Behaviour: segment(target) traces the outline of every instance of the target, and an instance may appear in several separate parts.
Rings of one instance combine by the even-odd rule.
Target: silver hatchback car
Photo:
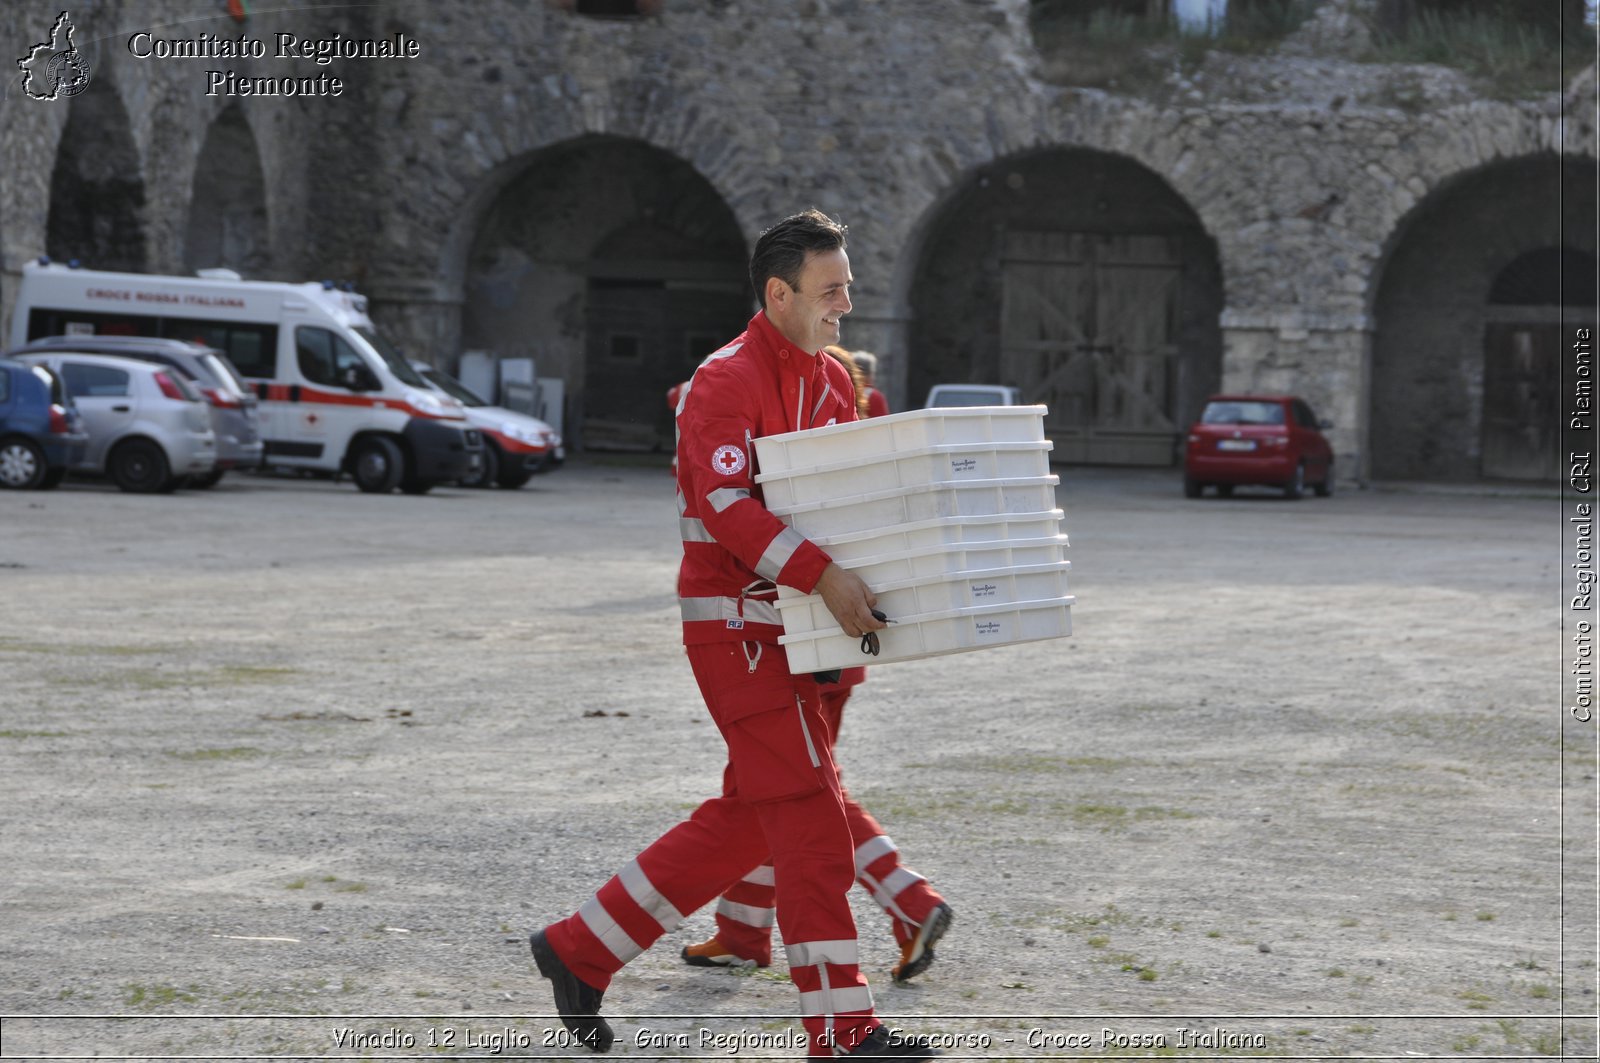
[[[18,353],[15,360],[46,367],[60,376],[82,417],[89,441],[76,471],[108,475],[124,492],[170,492],[191,476],[204,476],[216,468],[217,448],[208,408],[197,388],[173,368],[132,359],[90,353]]]
[[[179,339],[131,336],[88,335],[44,337],[15,350],[11,354],[70,352],[121,356],[173,367],[189,378],[198,388],[210,408],[212,426],[217,438],[217,467],[204,475],[190,476],[187,487],[212,488],[229,469],[252,470],[260,467],[264,452],[257,394],[245,384],[224,352],[203,344]]]

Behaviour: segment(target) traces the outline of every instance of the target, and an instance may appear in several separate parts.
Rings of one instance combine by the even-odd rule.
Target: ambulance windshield
[[[357,326],[353,330],[376,351],[396,377],[403,383],[426,390],[430,390],[428,383],[421,377],[400,352],[374,331],[368,328]]]

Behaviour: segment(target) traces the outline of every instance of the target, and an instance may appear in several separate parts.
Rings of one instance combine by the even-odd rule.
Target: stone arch
[[[673,431],[664,393],[720,344],[740,332],[753,307],[745,276],[747,249],[739,223],[720,193],[686,160],[642,141],[618,136],[582,136],[526,156],[480,216],[465,263],[462,317],[462,347],[486,350],[497,358],[532,358],[539,377],[565,380],[567,436],[588,449],[669,450]]]
[[[1221,378],[1223,282],[1217,247],[1192,206],[1162,176],[1132,157],[1081,147],[1053,147],[1013,155],[978,167],[923,216],[903,291],[909,327],[908,401],[916,404],[934,382],[979,381],[1019,386],[1025,401],[1047,403],[1056,461],[1167,465],[1175,459],[1178,432]]]
[[[131,131],[131,119],[114,84],[97,83],[88,91],[73,98],[57,149],[51,180],[45,238],[45,253],[58,260],[76,260],[96,269],[138,271],[148,262],[146,185],[141,157]]]
[[[1371,373],[1370,449],[1372,474],[1380,479],[1557,479],[1559,353],[1561,320],[1572,323],[1577,307],[1563,308],[1559,289],[1536,301],[1529,289],[1553,283],[1564,261],[1596,255],[1595,159],[1540,153],[1488,163],[1442,183],[1405,217],[1390,240],[1375,284]],[[1592,303],[1582,313],[1592,319]]]
[[[236,269],[248,277],[260,277],[270,268],[271,260],[267,199],[262,164],[255,137],[239,106],[231,105],[212,121],[195,165],[183,257],[184,272],[220,266]]]

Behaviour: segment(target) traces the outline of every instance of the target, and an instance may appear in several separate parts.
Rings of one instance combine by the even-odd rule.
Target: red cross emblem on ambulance
[[[737,474],[746,467],[746,456],[740,448],[732,445],[724,445],[717,448],[713,454],[711,463],[714,470],[720,474],[730,476]]]

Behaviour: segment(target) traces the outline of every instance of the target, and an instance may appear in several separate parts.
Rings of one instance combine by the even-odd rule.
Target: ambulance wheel
[[[390,493],[399,485],[405,472],[405,460],[400,448],[389,439],[379,436],[372,436],[363,440],[355,447],[350,460],[352,476],[358,489],[366,493]]]
[[[133,493],[161,493],[174,490],[177,482],[171,473],[169,462],[160,446],[150,440],[134,439],[120,445],[111,455],[107,470],[116,486],[123,491]]]
[[[496,448],[486,442],[483,448],[482,463],[477,471],[469,474],[458,481],[461,487],[476,488],[486,488],[491,486],[497,478],[499,467],[499,458]]]

